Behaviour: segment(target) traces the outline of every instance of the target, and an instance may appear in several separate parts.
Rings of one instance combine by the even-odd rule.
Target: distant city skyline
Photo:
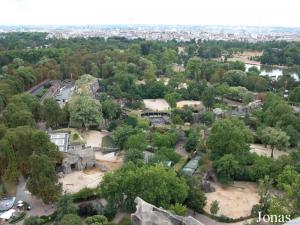
[[[214,25],[237,26],[261,26],[300,27],[300,14],[297,12],[300,7],[300,3],[294,0],[278,0],[272,1],[252,0],[247,2],[240,0],[179,0],[111,0],[107,1],[89,0],[1,0],[0,25],[78,25],[97,24],[101,25],[110,24],[148,24],[191,25]]]

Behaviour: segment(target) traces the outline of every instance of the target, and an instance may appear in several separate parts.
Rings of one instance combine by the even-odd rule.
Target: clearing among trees
[[[256,153],[257,154],[261,156],[271,157],[271,149],[264,146],[265,145],[257,144],[251,144],[250,147],[250,152]],[[282,151],[275,149],[274,150],[273,155],[275,159],[276,159],[281,156],[283,155],[287,155],[290,153],[286,151]]]
[[[94,169],[90,169],[82,171],[76,171],[69,174],[65,174],[64,177],[60,178],[58,182],[61,182],[63,186],[63,191],[65,191],[68,193],[75,193],[79,191],[83,188],[85,187],[94,188],[98,186],[103,177],[104,173],[99,170],[101,169],[95,168]]]
[[[202,102],[201,101],[189,100],[183,100],[176,103],[177,108],[183,108],[185,106],[195,107],[200,108],[204,108],[204,106]]]
[[[216,183],[212,183],[212,185],[216,191],[211,193],[206,193],[207,201],[206,205],[204,208],[204,212],[210,213],[210,206],[213,201],[217,200],[219,204],[219,210],[217,214],[218,216],[223,215],[227,217],[235,219],[236,218],[245,217],[249,216],[254,205],[259,203],[259,196],[257,192],[257,187],[256,183],[248,182],[234,182],[234,184],[230,186],[226,187],[221,186],[221,185]]]
[[[108,135],[110,133],[107,131],[99,131],[93,130],[89,130],[85,132],[84,131],[83,136],[86,141],[87,146],[96,147],[101,147],[102,145],[102,138]]]
[[[95,153],[96,159],[97,164],[102,165],[103,165],[107,168],[108,172],[114,171],[118,169],[122,166],[123,162],[123,158],[125,158],[121,155],[115,155],[115,153],[114,152],[106,154],[104,154],[101,152],[97,152]]]
[[[145,99],[143,100],[145,107],[145,108],[156,111],[163,111],[168,110],[170,109],[170,105],[168,103],[165,99]]]

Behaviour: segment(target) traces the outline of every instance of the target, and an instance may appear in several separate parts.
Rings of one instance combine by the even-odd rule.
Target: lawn
[[[100,146],[105,147],[112,147],[112,148],[116,147],[114,143],[113,138],[111,136],[107,135],[108,136],[104,136],[102,140],[102,145]]]

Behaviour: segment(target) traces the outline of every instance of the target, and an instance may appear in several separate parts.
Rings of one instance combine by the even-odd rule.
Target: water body
[[[260,71],[261,72],[260,75],[264,76],[268,76],[273,79],[277,79],[276,80],[281,76],[283,75],[284,71],[284,69],[273,66],[265,66],[259,65],[245,64],[246,69],[246,73],[248,71],[250,67],[257,67]],[[299,81],[299,75],[295,73],[291,73],[291,75],[295,80]]]

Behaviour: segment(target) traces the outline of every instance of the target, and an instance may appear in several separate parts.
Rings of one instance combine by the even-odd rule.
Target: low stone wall
[[[203,225],[202,223],[190,216],[186,217],[184,217],[173,214],[170,212],[161,208],[158,208],[153,205],[149,204],[140,198],[138,196],[135,200],[136,206],[136,212],[132,214],[131,215],[131,219],[132,225]]]

